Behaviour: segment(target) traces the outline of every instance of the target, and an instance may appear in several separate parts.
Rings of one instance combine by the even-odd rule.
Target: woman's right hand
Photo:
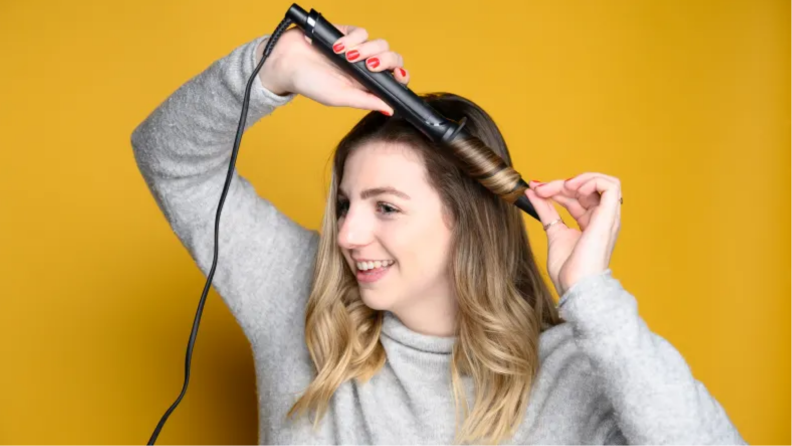
[[[389,115],[393,114],[392,108],[383,101],[371,93],[361,84],[337,66],[309,43],[301,29],[295,27],[283,33],[259,72],[259,76],[264,87],[278,95],[300,94],[327,106],[344,106],[367,110],[378,110]],[[345,54],[348,61],[355,62],[367,59],[366,67],[373,72],[391,70],[396,80],[405,85],[409,82],[409,75],[403,68],[403,59],[401,55],[390,50],[387,42],[382,39],[368,41],[368,34],[365,29],[352,26],[334,25],[345,35],[333,44],[335,52]],[[260,62],[266,40],[257,49],[256,64]]]

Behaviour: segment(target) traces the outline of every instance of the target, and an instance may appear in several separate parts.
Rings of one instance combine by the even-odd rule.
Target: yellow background
[[[489,111],[500,125],[523,177],[547,181],[594,170],[620,177],[624,190],[623,227],[612,264],[615,274],[639,300],[641,313],[652,329],[673,343],[751,443],[790,443],[790,7],[787,1],[595,1],[525,2],[316,0],[299,4],[321,11],[331,22],[361,25],[404,55],[415,92],[445,90],[468,96]],[[129,144],[133,127],[181,84],[236,47],[274,29],[291,1],[8,1],[0,3],[0,225],[0,269],[4,286],[0,322],[0,443],[145,443],[159,420],[181,390],[186,342],[205,280],[166,223],[137,170]],[[300,98],[253,128],[243,140],[237,168],[270,200],[302,224],[318,228],[326,191],[328,159],[335,144],[365,112],[327,107]],[[188,393],[166,425],[157,443],[256,443],[256,401],[252,360],[246,340],[218,296],[211,291],[199,334]],[[540,224],[530,220],[529,233],[543,262],[546,248]]]

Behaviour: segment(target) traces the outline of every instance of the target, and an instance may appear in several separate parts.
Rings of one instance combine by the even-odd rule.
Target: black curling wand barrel
[[[452,139],[446,143],[453,152],[457,162],[466,172],[470,176],[505,201],[516,206],[539,221],[541,221],[533,206],[525,195],[528,185],[516,170],[507,165],[505,161],[488,147],[479,139],[469,134],[464,126],[464,118],[460,129],[456,131]]]
[[[296,24],[311,41],[312,45],[359,82],[372,93],[392,107],[395,112],[417,128],[432,141],[450,146],[469,175],[477,180],[495,194],[524,211],[536,219],[540,220],[533,206],[524,194],[528,186],[518,173],[482,142],[464,130],[464,119],[458,122],[445,118],[405,85],[398,82],[390,72],[372,72],[365,66],[365,60],[350,63],[343,54],[336,54],[332,48],[333,44],[345,35],[315,10],[307,12],[295,3],[287,12],[286,17]]]

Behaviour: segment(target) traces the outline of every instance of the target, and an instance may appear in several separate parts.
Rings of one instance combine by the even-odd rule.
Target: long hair
[[[386,353],[379,340],[383,319],[382,311],[368,308],[359,296],[355,277],[337,244],[338,226],[337,196],[346,159],[355,148],[372,141],[398,143],[417,151],[425,162],[427,180],[440,195],[444,213],[452,224],[452,242],[448,271],[458,302],[456,329],[450,371],[456,405],[456,443],[487,439],[494,444],[513,434],[524,416],[532,384],[539,366],[538,344],[540,332],[562,322],[534,258],[520,211],[488,190],[464,171],[449,148],[435,145],[406,120],[373,112],[365,116],[342,140],[335,151],[330,193],[326,205],[310,294],[306,309],[305,332],[306,341],[317,375],[287,415],[315,411],[315,424],[325,415],[331,397],[340,385],[351,378],[365,383],[386,363]],[[500,132],[490,116],[471,101],[450,93],[431,93],[420,96],[443,116],[457,121],[467,116],[466,129],[511,166],[511,157]],[[475,399],[471,410],[461,375],[470,376],[475,387]],[[476,150],[468,145],[464,150]]]

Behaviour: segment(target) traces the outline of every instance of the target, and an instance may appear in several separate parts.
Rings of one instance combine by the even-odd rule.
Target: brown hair
[[[428,181],[440,195],[453,232],[448,270],[458,301],[456,336],[450,370],[457,409],[457,442],[488,440],[495,444],[512,434],[522,420],[534,378],[539,366],[538,344],[540,332],[562,322],[532,253],[521,212],[470,176],[471,160],[493,158],[488,150],[476,152],[482,144],[492,150],[507,166],[511,166],[511,156],[499,130],[490,116],[471,101],[450,93],[433,93],[420,96],[443,116],[456,121],[467,118],[466,127],[472,138],[456,144],[454,148],[434,144],[403,118],[384,116],[378,112],[369,113],[342,139],[335,152],[330,194],[327,201],[313,278],[313,284],[306,311],[306,342],[318,374],[288,414],[316,410],[316,423],[325,415],[329,400],[339,385],[350,379],[368,380],[385,364],[386,356],[379,339],[383,319],[381,311],[369,309],[359,297],[354,275],[337,244],[338,226],[337,196],[346,159],[355,148],[372,141],[403,144],[419,153],[425,163]],[[476,390],[474,403],[471,411],[460,378],[462,374],[471,376]],[[454,150],[465,150],[468,165],[462,164]]]

